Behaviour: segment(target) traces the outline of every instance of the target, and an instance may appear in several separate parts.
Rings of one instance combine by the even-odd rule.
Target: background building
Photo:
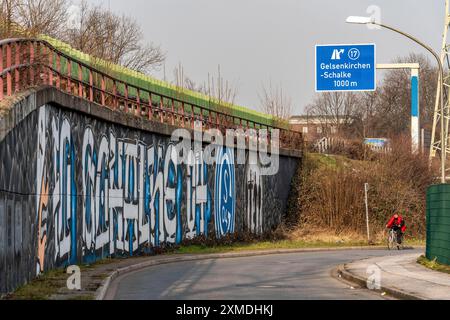
[[[329,137],[336,136],[340,133],[340,129],[348,120],[347,118],[339,116],[332,116],[324,115],[320,116],[300,115],[295,115],[290,117],[289,122],[293,130],[299,131],[303,133],[303,136],[306,141],[314,141],[323,137]]]

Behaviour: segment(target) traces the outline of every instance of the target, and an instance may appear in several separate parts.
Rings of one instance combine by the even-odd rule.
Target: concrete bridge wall
[[[82,263],[90,263],[111,255],[135,255],[147,252],[153,247],[169,244],[175,244],[202,234],[219,237],[232,233],[250,232],[261,233],[276,227],[284,215],[292,177],[300,160],[300,153],[281,151],[278,174],[269,176],[261,174],[262,163],[249,164],[249,150],[245,151],[246,164],[234,164],[237,150],[222,148],[215,154],[215,164],[204,164],[204,146],[199,153],[192,152],[187,163],[176,162],[177,154],[175,146],[169,139],[174,127],[165,124],[151,123],[119,111],[109,111],[96,105],[53,89],[47,88],[26,94],[0,116],[0,293],[8,292],[25,283],[41,272],[52,268]]]

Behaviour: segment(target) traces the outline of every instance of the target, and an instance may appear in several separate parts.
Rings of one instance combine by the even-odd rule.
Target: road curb
[[[346,269],[346,264],[342,264],[337,267],[337,274],[341,277],[346,280],[354,283],[364,288],[367,288],[367,279],[359,276],[352,273]],[[373,291],[384,292],[389,295],[395,298],[403,300],[424,300],[423,298],[403,291],[398,289],[393,288],[386,286],[381,286],[381,288]]]
[[[149,267],[163,264],[172,263],[193,261],[224,258],[233,258],[268,255],[276,254],[297,253],[314,252],[333,251],[356,250],[378,250],[384,248],[384,246],[360,246],[356,247],[346,247],[324,248],[312,248],[290,249],[279,249],[261,250],[238,252],[219,253],[190,255],[169,256],[165,258],[154,260],[150,258],[146,261],[125,267],[119,268],[114,271],[106,278],[102,282],[95,292],[95,300],[104,300],[107,292],[113,280],[119,276],[128,273]],[[423,248],[423,246],[412,246],[412,248]]]

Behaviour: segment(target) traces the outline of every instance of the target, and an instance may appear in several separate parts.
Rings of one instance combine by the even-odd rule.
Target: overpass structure
[[[302,138],[300,133],[289,130],[287,123],[261,113],[230,104],[158,81],[127,69],[90,57],[53,39],[42,37],[42,39],[10,39],[0,41],[0,294],[9,292],[45,271],[74,264],[90,263],[111,256],[127,256],[153,253],[156,247],[175,246],[196,238],[201,241],[207,237],[232,239],[245,233],[264,234],[279,225],[286,212],[292,178],[297,170],[302,154]],[[195,123],[202,122],[202,128],[224,130],[231,128],[280,130],[280,150],[274,152],[271,136],[267,137],[270,151],[264,160],[250,146],[220,147],[213,153],[206,151],[212,145],[196,139]],[[192,136],[191,147],[177,153],[178,142],[171,140],[172,131],[184,127]],[[272,163],[276,163],[277,170],[266,173]],[[207,154],[215,156],[212,163],[206,162]],[[236,161],[243,149],[244,163]],[[251,139],[249,131],[245,131],[247,142]]]

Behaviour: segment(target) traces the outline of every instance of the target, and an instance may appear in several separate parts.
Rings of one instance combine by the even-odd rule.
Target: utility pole
[[[430,153],[430,162],[436,155],[438,150],[440,153],[441,161],[444,162],[448,159],[446,156],[449,151],[448,145],[449,133],[449,106],[450,100],[449,92],[448,75],[444,77],[443,73],[439,75],[438,82],[442,82],[442,85],[437,87],[433,124],[431,136]],[[444,28],[442,36],[442,42],[440,60],[441,65],[447,64],[447,67],[450,67],[450,53],[449,48],[448,33],[450,25],[450,1],[446,0],[445,5],[445,15]],[[443,106],[440,107],[441,99],[442,96],[446,96],[447,98]],[[445,175],[442,179],[443,184],[445,181]],[[440,127],[438,132],[438,126]]]

